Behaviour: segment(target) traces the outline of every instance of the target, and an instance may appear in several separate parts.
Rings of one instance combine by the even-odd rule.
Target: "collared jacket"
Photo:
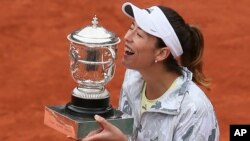
[[[143,87],[144,81],[142,77],[138,71],[132,70],[126,70],[125,76],[120,97],[119,108],[121,111],[132,116],[134,118],[133,133],[132,137],[129,138],[129,140],[138,141],[219,141],[219,129],[214,109],[210,101],[204,93],[192,80],[192,74],[187,68],[183,68],[183,74],[181,77],[181,82],[177,83],[177,86],[165,95],[161,96],[153,106],[148,110],[141,114],[140,115],[141,93]]]

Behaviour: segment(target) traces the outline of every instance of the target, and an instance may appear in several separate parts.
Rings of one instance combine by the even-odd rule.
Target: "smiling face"
[[[131,25],[124,38],[125,42],[125,49],[124,56],[122,60],[122,62],[126,67],[130,69],[134,69],[139,71],[150,67],[155,63],[157,52],[160,49],[156,48],[156,46],[157,38],[143,31],[136,23],[137,22],[133,22]]]

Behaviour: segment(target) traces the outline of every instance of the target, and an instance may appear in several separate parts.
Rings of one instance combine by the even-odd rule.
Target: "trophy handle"
[[[115,60],[116,58],[116,53],[114,49],[113,50],[112,46],[109,46],[108,49],[110,51],[112,58],[112,60]]]

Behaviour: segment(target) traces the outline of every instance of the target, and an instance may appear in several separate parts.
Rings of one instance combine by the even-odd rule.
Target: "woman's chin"
[[[126,62],[124,58],[123,57],[121,61],[124,66],[127,67],[126,64]]]
[[[122,64],[128,69],[132,69],[131,68],[129,64],[128,61],[125,61],[127,60],[123,58],[122,60]]]

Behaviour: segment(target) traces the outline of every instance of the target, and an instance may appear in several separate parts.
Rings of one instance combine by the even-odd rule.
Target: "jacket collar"
[[[192,72],[191,72],[185,67],[182,68],[182,73],[181,80],[175,88],[170,91],[172,92],[168,92],[168,94],[165,93],[147,112],[158,112],[166,114],[175,115],[179,114],[181,108],[181,104],[186,94],[187,92],[188,94],[188,86],[189,84],[192,80]],[[140,79],[133,79],[139,82],[135,83],[129,83],[132,84],[136,84],[139,85],[135,88],[136,87],[129,87],[135,89],[129,89],[132,91],[128,93],[128,97],[131,101],[133,104],[133,106],[140,106],[141,96],[141,92],[143,85],[144,81],[138,71],[138,73],[133,74],[133,76],[130,75],[130,77],[136,77]]]
[[[183,75],[181,77],[180,82],[178,82],[177,87],[176,87],[167,94],[166,95],[167,91],[163,96],[163,98],[159,99],[154,106],[153,105],[149,111],[154,112],[159,112],[168,114],[175,115],[179,114],[181,108],[181,104],[185,96],[188,92],[188,86],[190,82],[192,79],[192,74],[188,69],[183,67],[183,72],[182,70]]]

